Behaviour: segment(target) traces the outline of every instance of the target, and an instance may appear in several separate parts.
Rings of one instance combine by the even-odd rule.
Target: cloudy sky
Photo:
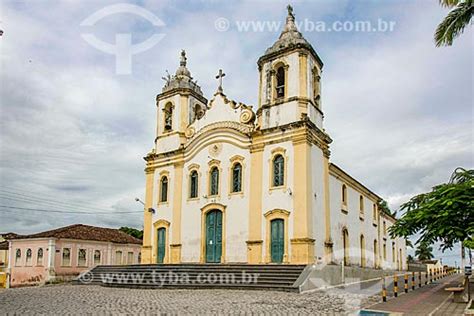
[[[31,233],[77,222],[112,227],[125,225],[142,228],[141,206],[133,200],[144,195],[144,156],[153,146],[155,119],[155,95],[161,91],[165,69],[174,72],[179,62],[179,50],[187,49],[188,67],[208,98],[215,91],[217,83],[214,77],[220,67],[225,70],[224,90],[230,98],[249,104],[256,104],[258,84],[257,60],[276,39],[281,31],[273,28],[241,30],[242,23],[282,22],[286,15],[286,1],[145,1],[129,2],[145,9],[162,21],[161,25],[154,25],[144,18],[130,13],[118,13],[105,16],[92,26],[81,25],[85,18],[116,1],[54,1],[1,1],[0,26],[4,33],[0,40],[1,66],[1,134],[0,231]],[[412,196],[447,180],[456,166],[473,167],[473,97],[472,32],[470,28],[450,48],[434,48],[433,32],[447,11],[436,0],[416,1],[329,1],[296,1],[292,2],[297,19],[330,26],[335,22],[369,21],[376,26],[379,20],[394,23],[393,32],[332,32],[311,29],[309,24],[302,31],[324,61],[322,102],[325,113],[325,128],[333,139],[331,160],[389,201],[394,209]],[[156,34],[164,37],[152,48],[132,56],[131,74],[116,74],[115,56],[94,48],[80,36],[88,32],[102,41],[115,44],[116,34],[129,33],[135,45]],[[457,259],[453,253],[445,253],[445,261]],[[77,211],[95,213],[78,215]]]

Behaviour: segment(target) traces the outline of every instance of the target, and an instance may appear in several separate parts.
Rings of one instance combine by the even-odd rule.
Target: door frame
[[[158,238],[157,233],[159,228],[165,228],[165,254],[163,262],[163,264],[165,264],[169,263],[169,234],[170,222],[163,219],[161,219],[156,221],[153,225],[154,229],[154,236],[152,245],[152,261],[153,263],[157,263],[158,257]]]
[[[215,210],[219,210],[222,214],[222,243],[221,258],[220,263],[226,263],[226,206],[222,204],[218,203],[210,203],[201,208],[201,242],[200,259],[200,263],[206,263],[206,218],[208,212]]]
[[[267,263],[272,263],[271,258],[271,221],[275,219],[282,219],[284,222],[284,244],[283,263],[289,263],[288,249],[289,241],[288,223],[290,212],[285,210],[279,209],[274,209],[264,214],[266,221],[266,237],[265,241],[266,245],[265,250],[266,248],[265,261]]]

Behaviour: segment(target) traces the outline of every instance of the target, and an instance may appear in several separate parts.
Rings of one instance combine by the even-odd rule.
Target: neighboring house
[[[117,229],[113,229],[77,224],[35,234],[18,236],[9,241],[9,257],[10,286],[42,284],[56,280],[68,280],[73,278],[83,271],[98,265],[105,265],[138,264],[140,260],[140,253],[141,241]]]
[[[432,273],[436,270],[438,271],[443,268],[443,266],[440,261],[441,260],[432,259],[434,260],[421,260],[422,264],[426,265],[426,272],[432,272]]]
[[[144,220],[143,263],[288,263],[295,264],[332,263],[371,268],[406,270],[406,247],[404,238],[391,238],[386,231],[397,219],[383,213],[376,204],[383,199],[330,160],[330,145],[332,141],[324,125],[325,118],[321,90],[323,64],[313,47],[298,30],[293,11],[289,6],[286,22],[279,38],[258,60],[258,103],[253,107],[233,100],[225,94],[222,85],[223,72],[219,71],[217,91],[208,100],[188,68],[186,53],[182,50],[180,64],[173,76],[168,76],[164,86],[156,98],[156,133],[153,137],[155,145],[145,158],[146,187]],[[374,157],[360,173],[370,174],[370,168],[380,157]]]
[[[8,265],[9,254],[8,252],[9,246],[8,239],[11,239],[16,237],[19,235],[12,233],[7,233],[3,234],[0,234],[0,272],[4,272],[7,269]]]

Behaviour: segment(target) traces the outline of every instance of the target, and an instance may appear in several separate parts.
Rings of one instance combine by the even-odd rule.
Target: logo
[[[131,74],[132,70],[132,56],[145,51],[156,45],[166,35],[161,33],[156,33],[141,43],[136,44],[132,44],[132,35],[129,33],[119,33],[115,35],[115,44],[108,43],[101,40],[91,33],[82,33],[81,36],[85,41],[95,48],[107,54],[115,55],[116,74]],[[104,7],[89,16],[81,22],[80,26],[92,26],[105,17],[116,14],[125,13],[133,14],[141,17],[145,19],[155,26],[165,26],[164,22],[151,12],[139,6],[125,3],[121,3]]]

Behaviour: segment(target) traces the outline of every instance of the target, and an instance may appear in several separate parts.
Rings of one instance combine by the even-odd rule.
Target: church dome
[[[258,64],[261,64],[262,61],[277,55],[282,52],[296,48],[304,48],[310,51],[321,64],[322,66],[322,62],[312,46],[303,36],[301,32],[298,29],[295,23],[295,16],[293,12],[293,9],[289,4],[287,8],[288,12],[284,28],[277,41],[270,47],[266,50],[264,55],[259,59]]]
[[[162,77],[166,82],[164,88],[163,86],[162,92],[166,92],[175,89],[190,89],[196,92],[201,95],[203,95],[200,86],[197,85],[197,81],[194,81],[189,70],[186,68],[187,60],[186,53],[183,49],[181,52],[180,65],[176,71],[175,75],[172,76],[168,74],[167,77]]]

